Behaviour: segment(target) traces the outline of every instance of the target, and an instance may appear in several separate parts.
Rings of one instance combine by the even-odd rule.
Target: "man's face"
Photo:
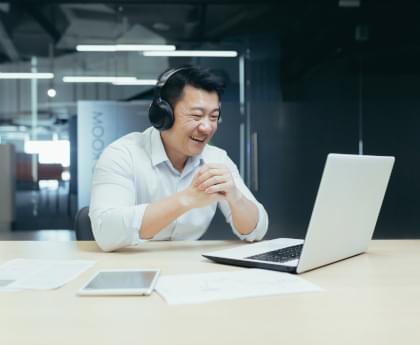
[[[185,160],[190,156],[199,155],[213,136],[217,129],[219,113],[219,98],[217,92],[209,92],[186,85],[180,99],[176,104],[174,110],[175,121],[173,127],[161,133],[164,140],[165,146],[170,159]]]

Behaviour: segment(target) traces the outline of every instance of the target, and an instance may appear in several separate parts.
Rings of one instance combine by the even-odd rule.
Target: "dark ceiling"
[[[232,40],[238,40],[261,34],[277,37],[288,72],[285,78],[296,78],[305,73],[321,61],[342,56],[371,56],[372,61],[379,58],[388,63],[394,58],[400,69],[417,64],[419,51],[420,23],[420,1],[374,1],[352,0],[318,1],[287,0],[271,1],[168,1],[104,1],[100,3],[88,1],[71,9],[71,17],[84,22],[125,23],[129,26],[137,23],[182,48],[193,48],[201,42],[211,42],[216,44]],[[70,24],[68,7],[78,3],[69,1],[14,1],[0,6],[0,18],[3,28],[1,33],[0,62],[27,60],[31,55],[46,56],[51,53],[51,46],[55,56],[74,51],[74,47],[59,44]]]

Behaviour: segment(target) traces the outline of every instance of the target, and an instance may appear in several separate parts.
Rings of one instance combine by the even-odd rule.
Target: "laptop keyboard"
[[[248,257],[246,259],[252,259],[261,261],[274,262],[284,262],[299,258],[303,247],[303,243],[299,245],[297,245],[280,249],[259,254]]]

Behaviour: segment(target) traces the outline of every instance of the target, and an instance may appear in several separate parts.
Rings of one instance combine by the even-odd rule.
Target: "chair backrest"
[[[83,207],[76,213],[74,226],[76,234],[76,239],[79,240],[94,240],[90,219],[88,215],[89,213],[89,207]]]

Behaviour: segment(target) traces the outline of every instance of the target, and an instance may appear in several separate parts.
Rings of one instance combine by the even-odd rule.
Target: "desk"
[[[21,344],[63,345],[88,344],[96,345],[109,344],[195,344],[323,344],[358,344],[420,345],[420,241],[401,241],[372,241],[368,253],[303,274],[302,277],[324,288],[324,292],[259,297],[194,305],[170,306],[156,293],[149,297],[78,297],[74,294],[93,273],[102,268],[161,268],[161,274],[192,273],[237,270],[242,268],[214,264],[200,257],[200,253],[233,246],[237,242],[208,241],[186,242],[149,242],[139,247],[129,248],[116,253],[102,253],[92,242],[0,242],[0,263],[17,257],[55,259],[96,259],[96,265],[77,279],[59,289],[50,291],[26,291],[15,293],[0,293],[0,344],[6,345]]]

